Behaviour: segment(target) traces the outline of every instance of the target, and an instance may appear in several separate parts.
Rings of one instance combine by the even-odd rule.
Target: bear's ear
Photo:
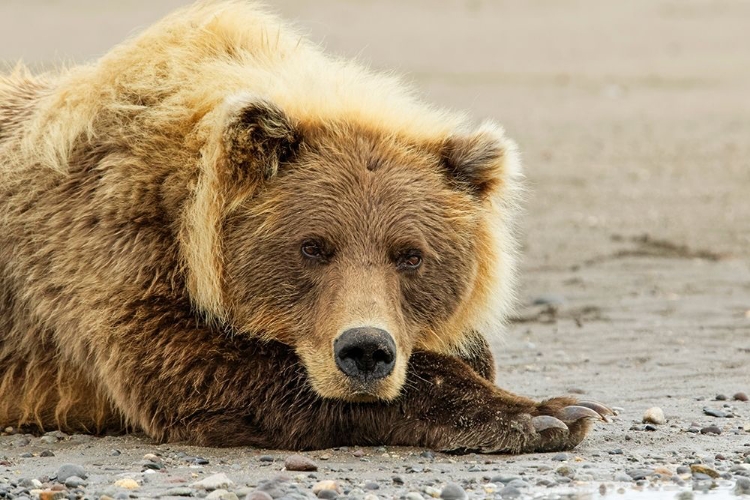
[[[456,187],[483,199],[500,189],[509,180],[514,178],[520,173],[515,144],[506,137],[501,127],[487,121],[472,133],[457,133],[450,136],[443,142],[441,154],[449,179]]]
[[[226,102],[222,137],[225,174],[239,185],[249,182],[254,185],[273,177],[278,173],[279,165],[292,160],[297,153],[302,142],[300,133],[286,114],[274,104],[266,100],[243,95],[234,97]]]

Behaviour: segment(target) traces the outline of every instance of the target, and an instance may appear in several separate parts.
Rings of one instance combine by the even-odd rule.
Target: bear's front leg
[[[198,325],[190,313],[176,314],[165,306],[160,314],[154,315],[154,301],[150,301],[148,313],[142,309],[118,324],[124,328],[111,338],[108,351],[100,352],[99,368],[107,371],[101,382],[124,418],[160,441],[181,441],[210,446],[246,445],[286,449],[309,449],[348,445],[376,444],[422,446],[444,451],[520,452],[570,449],[582,440],[592,420],[605,418],[609,410],[599,405],[561,398],[539,403],[503,391],[479,375],[459,358],[420,351],[410,357],[406,382],[399,397],[389,402],[356,403],[321,398],[313,391],[304,366],[291,348],[276,342],[264,342]],[[149,346],[146,351],[131,348],[135,345]]]

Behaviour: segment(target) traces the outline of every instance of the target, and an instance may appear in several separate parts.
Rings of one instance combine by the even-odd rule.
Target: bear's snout
[[[364,382],[368,382],[384,378],[391,373],[395,364],[397,349],[392,336],[386,331],[378,328],[366,327],[347,329],[334,341],[334,352],[336,363],[339,369],[346,375]]]

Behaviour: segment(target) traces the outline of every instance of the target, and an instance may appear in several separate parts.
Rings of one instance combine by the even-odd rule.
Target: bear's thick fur
[[[583,438],[591,421],[609,413],[602,405],[559,397],[539,404],[494,387],[494,363],[484,335],[499,332],[511,301],[514,263],[513,222],[521,173],[514,146],[492,122],[470,130],[461,117],[421,103],[400,81],[327,56],[257,6],[236,2],[202,2],[176,13],[93,63],[51,75],[31,76],[22,66],[0,79],[0,424],[96,432],[140,429],[157,440],[302,449],[357,444],[419,445],[438,449],[516,452],[570,448]]]

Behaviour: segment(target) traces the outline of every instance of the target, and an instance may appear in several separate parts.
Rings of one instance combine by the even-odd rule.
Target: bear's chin
[[[400,394],[403,384],[392,376],[373,382],[365,384],[350,380],[343,376],[339,377],[337,376],[334,384],[328,377],[322,381],[317,381],[311,376],[311,384],[315,392],[322,398],[344,401],[354,403],[371,403],[381,401],[390,401],[396,398]]]

